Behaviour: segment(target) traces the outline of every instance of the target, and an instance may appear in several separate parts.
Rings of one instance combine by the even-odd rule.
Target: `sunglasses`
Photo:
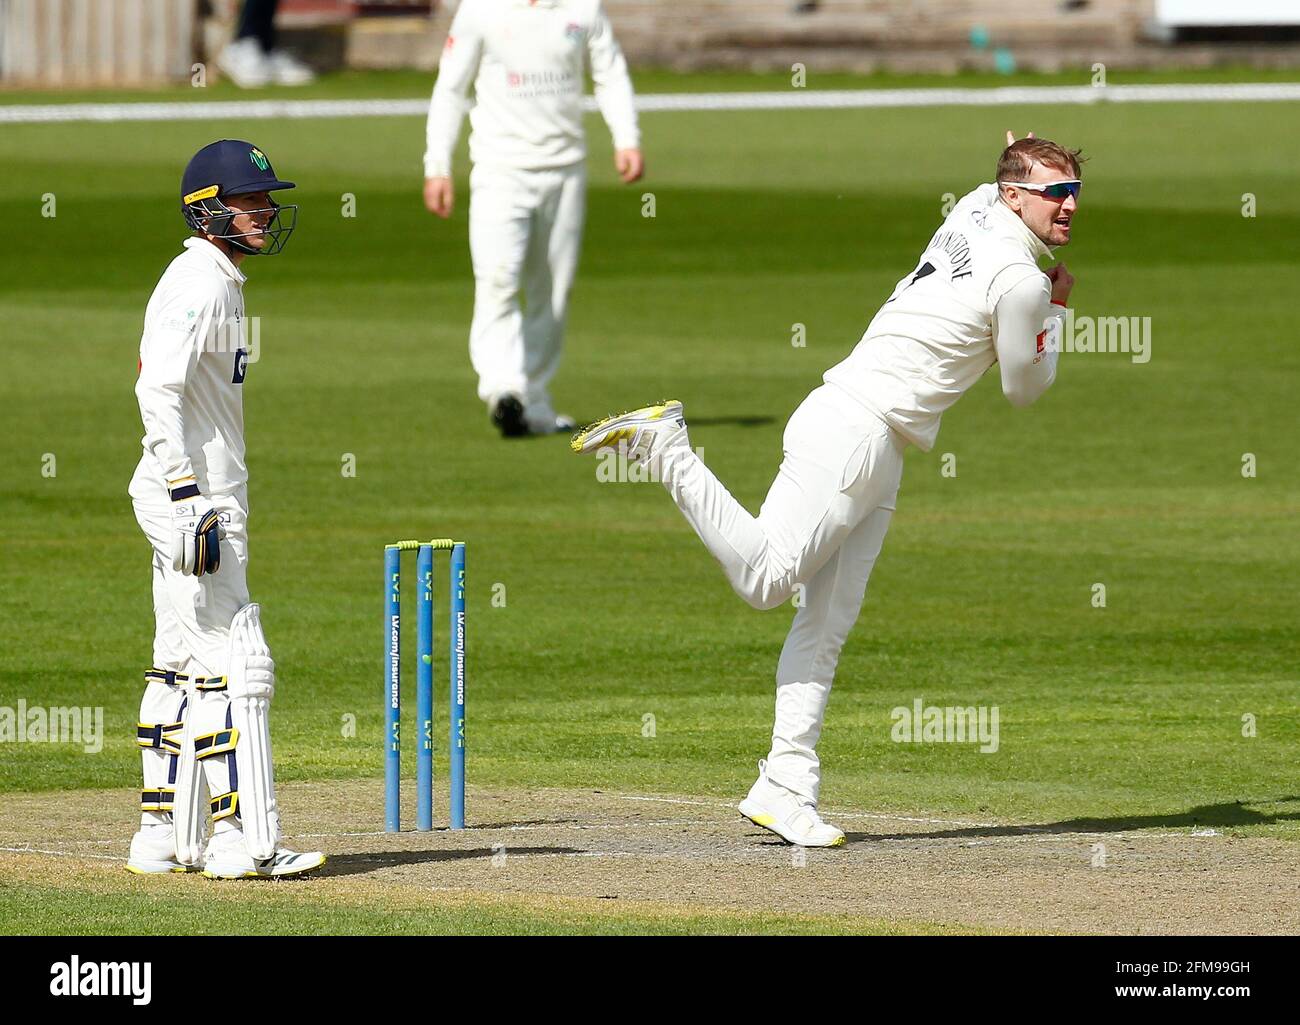
[[[1081,191],[1082,184],[1080,180],[1065,180],[1047,184],[1040,184],[1004,181],[998,184],[1021,188],[1043,194],[1045,198],[1062,201],[1071,195],[1077,199]]]

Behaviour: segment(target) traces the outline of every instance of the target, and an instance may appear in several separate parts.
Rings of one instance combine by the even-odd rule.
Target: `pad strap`
[[[196,737],[194,742],[195,750],[195,757],[200,760],[229,753],[235,750],[239,736],[238,729],[228,728],[212,733]]]
[[[163,683],[169,686],[182,686],[191,680],[190,675],[174,671],[155,667],[146,671],[144,675],[146,683],[155,682]],[[207,691],[217,691],[224,690],[227,685],[227,680],[225,675],[207,677],[197,676],[192,678],[196,689]]]
[[[169,788],[146,789],[141,791],[141,810],[148,812],[169,812],[173,810],[174,790]]]
[[[212,798],[210,802],[210,812],[214,822],[237,814],[238,806],[238,795],[235,790]]]
[[[181,750],[180,741],[184,726],[184,722],[166,723],[137,723],[137,745],[144,749],[159,749],[178,756]]]

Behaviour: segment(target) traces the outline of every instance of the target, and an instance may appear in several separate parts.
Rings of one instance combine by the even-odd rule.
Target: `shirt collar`
[[[246,277],[218,247],[207,239],[199,237],[190,237],[183,242],[184,247],[209,260],[219,270],[238,284],[242,285],[246,281]]]
[[[1026,245],[1035,259],[1045,256],[1051,256],[1053,248],[1048,246],[1026,226],[1022,219],[1003,202],[1000,196],[993,204],[994,211],[993,216],[1001,219],[1002,223],[1014,233],[1016,238]]]

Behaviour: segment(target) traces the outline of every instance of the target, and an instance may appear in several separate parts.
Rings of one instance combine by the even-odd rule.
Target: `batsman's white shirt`
[[[1054,377],[1057,352],[1043,343],[1048,318],[1064,317],[1064,309],[1051,305],[1050,283],[1036,262],[1051,252],[997,196],[997,185],[985,184],[962,198],[929,242],[913,271],[902,278],[849,357],[826,373],[823,379],[849,392],[911,442],[927,452],[935,442],[942,414],[996,362],[1001,362],[1004,393],[1015,405],[1026,405],[1048,388]]]
[[[639,147],[640,136],[627,66],[600,0],[462,0],[451,26],[430,105],[424,163],[426,178],[451,176],[452,156],[463,116],[470,110],[470,156],[475,165],[531,170],[571,166],[585,158],[582,103],[585,64],[589,61],[595,98],[618,149]],[[475,97],[471,104],[467,96],[472,83]]]
[[[202,494],[210,498],[236,493],[247,481],[242,396],[249,358],[242,288],[245,277],[213,243],[192,237],[162,275],[149,301],[140,346],[140,370],[135,390],[144,427],[143,450],[131,488],[132,497],[167,497],[167,491],[192,477]]]
[[[153,548],[153,588],[156,625],[153,660],[156,668],[205,676],[223,674],[228,627],[235,612],[249,601],[246,578],[248,516],[242,391],[250,360],[242,288],[245,277],[213,243],[192,237],[162,275],[146,308],[136,393],[144,426],[143,451],[129,488],[137,520]],[[193,481],[218,510],[224,530],[219,571],[202,577],[185,576],[171,567],[171,489]]]

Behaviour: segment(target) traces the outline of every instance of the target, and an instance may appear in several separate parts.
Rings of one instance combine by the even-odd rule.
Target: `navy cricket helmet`
[[[296,226],[297,205],[282,205],[272,200],[268,207],[247,211],[232,209],[223,200],[234,195],[292,189],[296,184],[278,179],[265,153],[249,142],[235,140],[219,140],[200,149],[189,162],[182,177],[181,190],[182,213],[188,226],[193,230],[220,238],[249,255],[272,255],[281,251]],[[234,219],[240,213],[273,215],[263,229],[241,233],[230,232]],[[259,248],[242,240],[265,237],[266,243]]]

